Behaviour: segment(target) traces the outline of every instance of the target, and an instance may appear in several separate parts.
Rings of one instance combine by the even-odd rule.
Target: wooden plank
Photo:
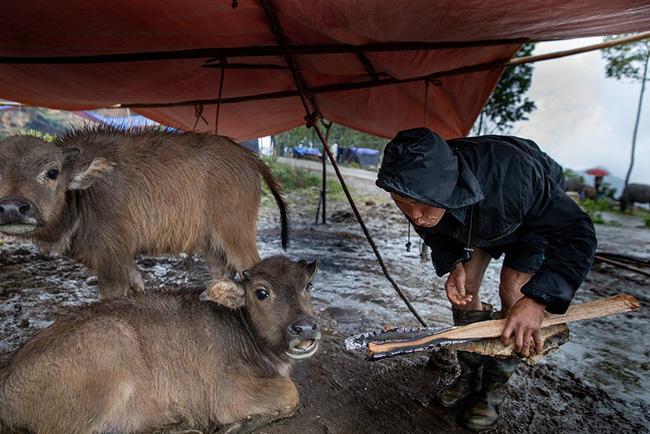
[[[446,331],[410,341],[375,343],[368,343],[368,349],[370,353],[387,353],[402,348],[427,345],[436,340],[495,338],[500,336],[506,323],[506,319],[480,322],[460,327],[455,327]],[[549,327],[554,325],[595,318],[637,310],[639,306],[638,299],[625,293],[608,298],[570,306],[565,314],[558,315],[546,313],[541,328]]]

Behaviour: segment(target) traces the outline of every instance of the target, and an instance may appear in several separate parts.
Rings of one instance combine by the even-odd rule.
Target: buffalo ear
[[[305,264],[305,269],[308,274],[310,282],[312,280],[316,273],[318,268],[318,260],[314,260],[310,262]]]
[[[244,287],[229,279],[220,279],[213,282],[200,296],[200,300],[205,301],[210,301],[222,305],[231,309],[237,309],[241,307],[245,304]]]
[[[89,187],[99,178],[113,171],[115,165],[116,164],[104,158],[96,158],[89,163],[88,165],[74,170],[72,178],[68,187],[69,190],[87,189]]]

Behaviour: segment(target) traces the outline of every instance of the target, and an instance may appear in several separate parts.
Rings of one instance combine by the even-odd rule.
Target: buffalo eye
[[[57,169],[51,169],[47,171],[46,175],[50,180],[54,180],[57,179],[60,173],[61,172]]]
[[[266,289],[262,288],[258,288],[255,292],[257,299],[261,301],[266,299],[269,297],[269,293]]]

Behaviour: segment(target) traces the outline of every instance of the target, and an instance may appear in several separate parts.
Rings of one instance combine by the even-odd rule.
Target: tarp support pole
[[[319,112],[314,98],[305,94],[305,88],[303,80],[299,73],[291,56],[286,49],[286,42],[283,34],[280,28],[278,20],[269,0],[259,0],[259,1],[265,12],[277,41],[279,46],[283,49],[285,58],[290,68],[304,108],[306,112],[305,120],[307,126],[313,128],[318,136],[327,155],[333,167],[348,201],[379,263],[386,278],[391,284],[411,312],[423,327],[427,327],[426,323],[417,312],[401,289],[391,276],[376,245],[369,232],[360,214],[344,180],[329,146],[327,139],[320,129],[316,121],[322,117]],[[308,98],[315,110],[310,110]]]
[[[322,203],[322,217],[321,224],[326,224],[326,206],[327,184],[327,180],[326,161],[325,155],[322,155],[322,187],[321,194],[319,202],[319,207]],[[325,136],[328,141],[329,139],[330,132],[333,123],[322,120],[321,122],[325,128]],[[318,217],[317,215],[316,222],[317,222]]]

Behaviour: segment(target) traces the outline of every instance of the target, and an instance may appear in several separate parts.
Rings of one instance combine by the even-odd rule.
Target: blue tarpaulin
[[[380,150],[360,147],[353,147],[349,148],[343,147],[339,147],[337,153],[337,161],[340,163],[355,163],[364,168],[369,168],[378,167],[380,160]]]
[[[316,159],[320,159],[322,155],[320,151],[316,148],[296,147],[292,147],[292,156],[295,158],[303,158]]]
[[[96,122],[108,125],[117,126],[154,126],[159,125],[158,123],[141,115],[136,114],[129,116],[119,117],[105,116],[93,111],[83,111],[83,117]]]

